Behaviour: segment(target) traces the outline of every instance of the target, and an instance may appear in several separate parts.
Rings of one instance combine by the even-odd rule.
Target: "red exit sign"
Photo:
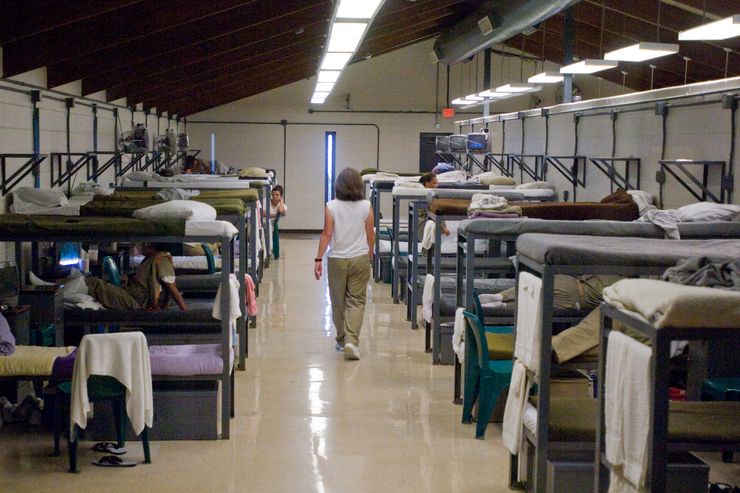
[[[442,111],[442,116],[445,118],[451,118],[455,116],[455,109],[453,108],[443,108]]]

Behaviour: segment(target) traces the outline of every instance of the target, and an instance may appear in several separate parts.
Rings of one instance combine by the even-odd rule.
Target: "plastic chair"
[[[279,229],[278,224],[281,216],[277,215],[274,220],[272,228],[272,239],[273,257],[278,260],[280,255],[279,234]]]
[[[89,401],[93,402],[110,401],[112,407],[115,424],[117,443],[118,448],[124,448],[127,427],[126,406],[126,388],[118,382],[115,378],[106,376],[92,375],[87,380]],[[69,472],[79,473],[77,447],[79,429],[75,425],[75,432],[68,439]],[[69,415],[55,410],[56,416],[54,424],[54,453],[57,457],[61,452],[59,447],[63,418]],[[61,400],[64,399],[64,408],[68,413],[71,390],[71,382],[65,382],[58,385],[57,404],[61,404]],[[142,444],[145,458],[144,463],[151,463],[151,458],[148,433],[146,426],[141,434]]]
[[[514,338],[512,326],[485,326],[483,309],[480,300],[478,291],[474,288],[473,295],[475,313],[484,328],[489,350],[489,359],[496,360],[506,360],[513,359]]]
[[[473,405],[478,401],[478,412],[475,438],[483,439],[496,403],[503,390],[509,385],[513,366],[513,360],[490,360],[485,332],[480,320],[475,314],[465,311],[465,382],[462,423],[471,423]]]
[[[122,283],[121,278],[118,267],[113,258],[109,256],[105,256],[103,259],[103,266],[109,282],[115,286],[120,287]]]
[[[207,264],[207,273],[212,274],[216,272],[216,265],[214,255],[211,249],[206,243],[202,243],[201,245],[203,249],[206,258]]]

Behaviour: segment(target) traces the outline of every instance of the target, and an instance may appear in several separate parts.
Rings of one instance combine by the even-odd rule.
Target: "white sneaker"
[[[351,343],[346,343],[344,349],[344,354],[345,360],[360,360],[360,353],[359,348],[355,345]]]

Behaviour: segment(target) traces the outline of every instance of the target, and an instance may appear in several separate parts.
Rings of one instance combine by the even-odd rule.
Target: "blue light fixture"
[[[81,247],[80,243],[70,242],[62,242],[59,247],[60,255],[60,259],[59,264],[62,266],[70,266],[79,264],[80,260],[80,251]]]

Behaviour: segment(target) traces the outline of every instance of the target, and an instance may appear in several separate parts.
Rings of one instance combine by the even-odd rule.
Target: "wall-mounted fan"
[[[122,152],[139,154],[148,152],[149,140],[147,129],[143,124],[137,124],[134,129],[122,133],[119,138],[119,148]]]
[[[177,150],[177,139],[175,133],[171,129],[167,129],[165,133],[156,137],[154,144],[156,150],[162,152],[169,154],[175,154]]]
[[[177,149],[180,151],[185,151],[190,147],[190,143],[188,134],[184,133],[180,133],[177,137]]]

